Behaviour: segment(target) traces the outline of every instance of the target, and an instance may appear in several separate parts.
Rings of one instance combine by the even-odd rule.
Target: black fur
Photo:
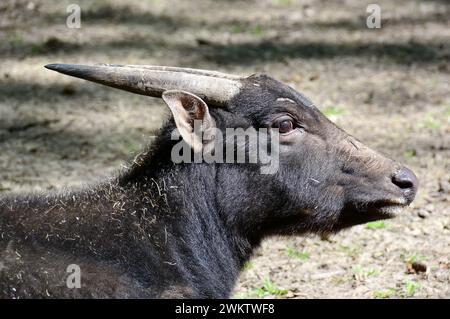
[[[300,93],[266,76],[255,76],[248,79],[241,94],[230,101],[228,110],[210,108],[211,115],[215,118],[217,126],[223,130],[227,127],[270,127],[277,115],[289,113],[300,125],[296,133],[282,144],[279,172],[271,175],[261,175],[258,164],[174,164],[169,157],[174,142],[169,135],[176,128],[172,119],[165,124],[152,147],[135,158],[127,169],[117,177],[86,189],[48,194],[22,195],[5,195],[0,200],[0,296],[4,298],[56,297],[69,298],[224,298],[229,297],[241,269],[263,238],[275,234],[301,234],[307,232],[329,233],[356,224],[390,216],[383,208],[382,201],[400,193],[386,180],[400,166],[364,146],[331,123]],[[67,267],[71,263],[81,267],[81,289],[69,289],[66,285]],[[294,102],[278,101],[277,98],[288,98]]]

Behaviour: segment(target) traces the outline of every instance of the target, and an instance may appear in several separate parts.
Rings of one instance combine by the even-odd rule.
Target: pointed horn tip
[[[56,63],[52,64],[48,64],[44,66],[46,68],[50,70],[58,72],[63,74],[81,78],[84,79],[88,79],[87,77],[92,74],[94,66],[85,65],[69,64],[65,64]]]
[[[53,64],[48,64],[44,66],[46,68],[55,71],[63,73],[65,73],[76,70],[79,70],[83,68],[91,67],[92,66],[84,65],[71,64],[57,63],[51,63]]]
[[[52,63],[54,64],[48,64],[44,66],[45,68],[55,71],[57,71],[61,68],[59,67],[63,64]]]
[[[85,66],[72,64],[52,63],[54,64],[48,64],[44,66],[46,68],[50,70],[69,75],[71,75],[75,76],[75,73],[77,73],[84,69]]]

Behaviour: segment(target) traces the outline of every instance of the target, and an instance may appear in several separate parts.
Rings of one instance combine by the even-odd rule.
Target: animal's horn
[[[201,97],[209,104],[220,106],[225,106],[230,99],[238,93],[242,85],[241,81],[242,77],[213,71],[183,68],[161,66],[139,65],[109,65],[105,64],[97,65],[50,64],[45,66],[48,69],[76,77],[139,94],[156,97],[160,97],[164,91],[176,89],[188,91]]]

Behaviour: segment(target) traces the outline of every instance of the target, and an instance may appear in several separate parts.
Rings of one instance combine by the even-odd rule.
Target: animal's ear
[[[174,117],[175,122],[182,137],[195,152],[201,152],[208,142],[209,133],[215,128],[215,121],[211,116],[207,105],[201,98],[189,92],[178,90],[168,90],[163,93],[162,97],[163,99],[170,109]]]

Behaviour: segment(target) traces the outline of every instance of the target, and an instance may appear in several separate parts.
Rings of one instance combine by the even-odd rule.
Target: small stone
[[[289,291],[285,296],[285,298],[291,298],[295,297],[294,293],[291,291]]]
[[[444,269],[445,270],[450,269],[450,262],[446,262],[442,261],[443,262],[439,262],[439,267],[440,269]]]
[[[425,218],[429,217],[430,214],[429,211],[422,209],[417,212],[419,213],[417,213],[420,218]]]
[[[196,41],[197,45],[201,46],[212,45],[212,42],[211,41],[207,39],[197,38]]]
[[[64,95],[68,95],[70,96],[75,94],[76,92],[75,88],[72,85],[68,84],[70,85],[65,85],[62,90],[61,93]]]
[[[438,186],[438,192],[447,193],[447,194],[450,193],[450,181],[446,180],[440,180]]]
[[[28,11],[29,10],[32,11],[33,10],[37,7],[36,6],[34,2],[30,1],[27,5],[26,7]]]
[[[420,262],[414,261],[416,262],[408,263],[407,267],[408,269],[408,273],[416,273],[414,274],[422,273],[426,272],[428,267],[427,266],[427,265],[421,262]]]
[[[434,276],[436,279],[437,280],[441,282],[448,282],[449,279],[450,281],[450,272],[447,270],[440,269],[435,272]]]

